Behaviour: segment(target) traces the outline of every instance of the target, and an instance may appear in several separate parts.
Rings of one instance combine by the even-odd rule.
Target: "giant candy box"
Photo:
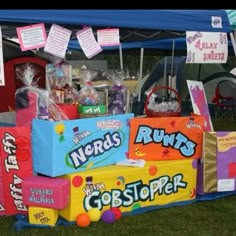
[[[203,162],[199,167],[198,182],[198,193],[202,194],[204,193],[217,192],[236,191],[236,131],[217,131],[215,132],[204,132],[203,145]]]
[[[135,118],[131,119],[130,124],[129,158],[133,159],[156,160],[163,160],[186,159],[190,158],[194,159],[198,159],[202,157],[202,138],[204,130],[204,116],[192,116],[190,117],[172,117],[150,118]]]
[[[117,162],[125,159],[128,151],[129,131],[129,120],[133,117],[133,113],[120,115],[73,120],[68,120],[56,122],[34,119],[32,129],[33,163],[34,171],[48,176],[55,177],[65,174],[77,172],[113,164]]]
[[[188,201],[195,199],[196,195],[197,160],[189,159],[184,160],[172,161],[147,161],[144,167],[131,167],[114,165],[103,167],[97,169],[65,175],[61,177],[66,178],[70,180],[71,197],[69,206],[58,212],[64,218],[70,221],[74,221],[77,215],[90,209],[95,207],[103,211],[112,207],[119,207],[123,213],[135,214],[140,210],[144,210],[146,207],[159,206],[177,202]]]
[[[23,204],[22,189],[22,180],[27,177],[33,175],[33,169],[31,147],[31,131],[29,127],[1,127],[0,130],[0,215],[14,215],[18,213],[27,214],[27,208],[25,204]]]

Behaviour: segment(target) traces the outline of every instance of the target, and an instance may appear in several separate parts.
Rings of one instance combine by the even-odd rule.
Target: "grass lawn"
[[[210,201],[198,202],[190,205],[161,209],[134,216],[125,216],[113,224],[109,225],[101,221],[92,224],[87,228],[80,228],[76,225],[68,226],[60,226],[49,228],[26,228],[22,231],[16,232],[13,226],[15,221],[14,216],[8,217],[4,216],[0,217],[0,235],[3,236],[19,235],[32,236],[68,236],[80,235],[83,236],[88,236],[123,235],[138,235],[179,236],[177,235],[186,236],[199,236],[231,236],[236,235],[236,195],[225,197]],[[229,130],[236,130],[236,121],[220,120],[222,121],[213,121],[214,130],[220,130],[224,131]]]

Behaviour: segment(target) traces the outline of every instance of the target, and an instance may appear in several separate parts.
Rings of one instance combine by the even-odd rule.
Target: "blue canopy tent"
[[[48,32],[52,24],[58,24],[71,30],[72,30],[72,34],[71,39],[76,38],[76,32],[84,26],[92,26],[95,31],[97,28],[112,27],[120,27],[120,37],[121,43],[132,42],[133,44],[122,45],[122,48],[126,47],[133,48],[143,47],[143,41],[161,39],[175,38],[184,36],[186,31],[226,32],[231,32],[231,28],[226,11],[222,10],[0,10],[0,21],[3,37],[16,37],[16,27],[37,23],[45,23]],[[145,48],[161,47],[167,47],[170,41],[167,41],[159,43],[155,42],[145,42]],[[219,24],[214,20],[216,16],[221,23]],[[75,48],[75,44],[72,42],[68,45]]]
[[[84,26],[91,26],[95,30],[99,28],[110,27],[119,27],[120,31],[120,40],[122,44],[122,48],[157,48],[159,47],[163,49],[174,45],[172,38],[175,38],[175,49],[185,48],[185,40],[177,38],[183,38],[186,31],[224,32],[231,33],[231,27],[227,13],[223,10],[0,10],[0,23],[2,27],[2,35],[8,37],[16,37],[16,27],[37,23],[45,23],[46,29],[48,32],[52,24],[58,24],[73,31],[72,32],[71,40],[76,39],[76,32]],[[78,41],[70,41],[69,48],[79,48]],[[142,76],[142,64],[143,50],[141,50],[140,73],[140,79]],[[219,22],[213,20],[217,18]],[[166,39],[163,41],[160,39]]]
[[[135,47],[144,48],[143,41],[161,39],[165,39],[165,42],[146,42],[145,47],[153,48],[155,46],[159,45],[159,47],[168,48],[173,45],[173,38],[185,36],[186,31],[219,32],[231,33],[231,29],[228,17],[224,10],[0,10],[0,22],[3,37],[16,37],[16,27],[37,23],[45,23],[47,31],[50,29],[51,24],[58,24],[73,31],[72,38],[76,38],[76,32],[84,26],[92,26],[94,30],[106,27],[120,27],[120,36],[122,47]],[[217,23],[213,21],[213,17],[218,17],[221,22],[221,27],[216,27]],[[178,44],[177,45],[179,39],[175,39],[176,49]],[[70,42],[69,47],[73,47],[73,42]],[[132,42],[134,44],[128,44],[128,42]]]
[[[8,25],[8,27],[3,27],[3,34],[8,32],[10,34],[11,29],[10,24],[14,26],[22,24],[44,23],[47,24],[58,24],[78,31],[81,26],[89,25],[95,27],[118,27],[128,31],[132,29],[154,30],[165,31],[174,31],[178,32],[193,31],[224,32],[230,32],[231,28],[227,14],[224,10],[0,10],[0,25]],[[222,23],[222,27],[218,27],[214,26],[214,22],[211,18],[216,16],[220,18]],[[152,36],[160,37],[160,32],[155,32],[158,34]],[[137,31],[133,31],[133,36],[138,35]],[[146,39],[150,39],[150,36],[145,35]],[[175,32],[175,37],[180,34]]]
[[[52,24],[58,24],[72,30],[72,34],[71,39],[76,38],[76,32],[84,26],[92,26],[95,31],[97,28],[112,27],[119,27],[120,31],[120,40],[122,44],[122,48],[159,48],[163,49],[172,46],[174,41],[169,38],[175,38],[175,49],[184,50],[185,46],[183,39],[178,39],[178,37],[183,37],[186,31],[226,32],[231,32],[231,27],[227,13],[223,10],[0,10],[0,21],[3,37],[16,37],[16,27],[37,23],[44,23],[48,32]],[[79,47],[77,40],[70,42],[69,47],[70,48],[78,49]],[[143,49],[141,52],[141,59],[143,55]],[[214,20],[218,18],[218,22]],[[160,39],[166,39],[163,41]],[[120,49],[120,55],[122,52]],[[140,72],[140,77],[142,76]]]
[[[156,40],[150,40],[135,42],[126,42],[122,43],[122,49],[136,49],[140,48],[151,49],[170,50],[172,50],[173,44],[173,39],[175,43],[175,50],[180,51],[186,51],[187,50],[186,45],[186,40],[185,36],[180,38],[171,38]],[[77,40],[70,40],[68,47],[69,50],[81,50],[81,48]],[[103,50],[118,50],[120,46],[102,46]],[[234,51],[233,50],[232,42],[228,41],[229,50],[229,54],[233,55]]]

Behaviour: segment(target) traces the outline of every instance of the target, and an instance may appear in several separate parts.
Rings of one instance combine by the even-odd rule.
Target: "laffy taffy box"
[[[190,201],[195,199],[196,195],[197,160],[187,159],[188,160],[166,161],[147,161],[144,167],[131,167],[114,165],[99,168],[92,170],[76,173],[66,175],[61,177],[70,180],[70,205],[59,211],[59,215],[68,220],[69,221],[75,221],[78,214],[85,212],[92,208],[97,208],[102,212],[113,207],[117,207],[124,213],[135,214],[145,209],[145,207],[155,207],[185,201]]]
[[[49,176],[54,177],[66,174],[95,168],[113,164],[117,162],[125,159],[128,151],[129,133],[129,120],[133,117],[133,113],[128,114],[91,118],[59,121],[55,122],[35,119],[33,120],[32,133],[33,166],[35,172]]]
[[[31,138],[31,131],[30,127],[25,127],[1,127],[0,130],[0,216],[4,215],[27,214],[27,208],[23,201],[22,190],[22,181],[23,179],[33,175],[32,155]]]

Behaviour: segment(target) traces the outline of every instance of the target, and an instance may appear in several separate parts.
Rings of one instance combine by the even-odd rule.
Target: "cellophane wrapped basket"
[[[178,92],[174,89],[170,87],[166,86],[155,86],[148,95],[145,103],[144,110],[147,117],[173,117],[177,116],[177,117],[181,115],[181,100],[179,95]]]

